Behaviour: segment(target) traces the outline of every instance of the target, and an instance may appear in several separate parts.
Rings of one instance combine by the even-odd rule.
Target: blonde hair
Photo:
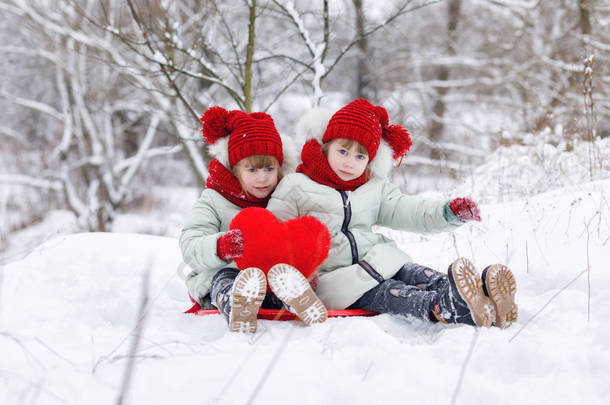
[[[238,179],[241,185],[242,181],[240,174],[240,168],[246,166],[251,167],[255,169],[259,169],[272,166],[278,166],[278,182],[282,179],[283,175],[282,169],[278,161],[274,156],[268,155],[252,155],[241,160],[232,168],[232,172]]]
[[[351,139],[345,138],[336,138],[322,145],[323,152],[325,156],[328,156],[328,150],[333,143],[337,142],[343,147],[347,149],[351,148],[355,143],[358,147],[358,153],[365,154],[368,158],[369,154],[368,151],[363,145],[356,141]]]

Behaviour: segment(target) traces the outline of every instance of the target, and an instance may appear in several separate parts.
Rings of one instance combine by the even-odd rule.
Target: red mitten
[[[452,200],[449,204],[451,211],[461,220],[465,222],[468,221],[481,221],[480,210],[477,203],[468,197],[464,198],[457,198]]]
[[[319,275],[317,274],[315,274],[309,278],[309,283],[311,287],[314,291],[317,290],[319,283]]]
[[[235,229],[229,231],[217,239],[217,256],[223,260],[227,261],[231,259],[238,258],[242,256],[244,247],[244,240],[240,229]]]

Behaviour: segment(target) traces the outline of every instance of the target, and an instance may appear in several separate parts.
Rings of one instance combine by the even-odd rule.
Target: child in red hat
[[[219,309],[227,320],[231,331],[255,333],[257,325],[257,312],[261,305],[270,308],[281,308],[284,304],[272,293],[267,294],[267,281],[265,275],[260,269],[252,267],[240,272],[233,260],[242,256],[244,248],[242,232],[238,229],[229,230],[230,221],[245,207],[266,207],[271,194],[285,171],[293,170],[295,159],[290,153],[293,149],[290,140],[280,136],[271,117],[265,113],[257,112],[248,114],[238,110],[228,111],[220,107],[212,107],[205,111],[201,118],[203,135],[211,155],[215,157],[210,163],[206,183],[206,188],[196,202],[181,233],[180,244],[185,262],[193,269],[185,281],[191,297],[202,307],[207,302]],[[308,282],[301,275],[302,289],[310,289]],[[319,306],[326,315],[326,310],[318,299]]]
[[[487,267],[480,277],[471,262],[461,257],[450,264],[447,275],[416,263],[390,239],[371,230],[373,225],[424,233],[452,230],[469,221],[480,221],[480,210],[471,198],[458,198],[448,201],[437,201],[404,194],[386,178],[394,160],[402,159],[412,144],[409,133],[399,125],[389,125],[387,110],[358,98],[330,116],[316,109],[300,121],[301,130],[308,139],[301,152],[302,162],[295,173],[284,177],[273,194],[267,208],[282,221],[298,216],[309,215],[317,218],[327,226],[332,237],[328,258],[320,267],[317,293],[326,307],[334,309],[353,308],[415,317],[443,323],[462,323],[479,326],[507,327],[518,318],[515,301],[516,283],[513,274],[506,266],[498,264]]]

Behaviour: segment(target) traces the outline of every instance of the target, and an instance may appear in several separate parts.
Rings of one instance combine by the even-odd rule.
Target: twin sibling
[[[301,162],[294,173],[291,141],[279,135],[270,116],[259,112],[249,114],[212,107],[202,115],[203,134],[210,153],[216,158],[210,162],[206,188],[195,204],[180,237],[180,245],[185,261],[193,270],[187,277],[186,283],[190,296],[202,306],[208,301],[219,310],[227,320],[231,331],[254,333],[257,325],[256,316],[259,308],[287,308],[307,324],[323,322],[327,317],[327,309],[358,309],[413,317],[435,322],[506,328],[517,319],[516,282],[511,270],[499,263],[486,267],[480,275],[468,259],[458,258],[450,264],[446,274],[416,263],[390,239],[372,230],[373,225],[422,233],[450,231],[469,221],[481,221],[478,205],[469,198],[456,198],[449,201],[440,201],[404,194],[386,178],[393,161],[403,158],[412,144],[408,132],[399,125],[390,125],[386,109],[357,98],[330,116],[319,110],[314,110],[301,119],[300,126],[307,140],[301,151]],[[281,221],[311,215],[326,225],[331,236],[331,245],[328,257],[320,266],[314,280],[308,280],[294,267],[281,263],[272,267],[267,275],[253,267],[240,272],[233,260],[243,255],[244,239],[240,229],[229,230],[229,225],[236,214],[245,207],[265,207]]]

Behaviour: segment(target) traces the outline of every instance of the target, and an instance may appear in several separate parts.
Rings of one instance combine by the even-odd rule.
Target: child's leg
[[[492,301],[495,307],[496,315],[494,325],[503,328],[510,326],[513,322],[517,320],[518,312],[518,307],[515,302],[516,284],[514,276],[508,267],[500,264],[496,264],[488,267],[484,270],[481,277],[483,284],[484,295],[489,297]],[[450,283],[448,279],[448,275],[415,263],[407,263],[401,268],[393,278],[404,282],[408,285],[414,285],[423,290],[430,291],[441,291],[448,290]],[[474,282],[478,284],[478,277],[474,276]],[[459,259],[462,261],[466,259]]]
[[[457,259],[449,268],[447,276],[435,271],[436,277],[430,277],[433,281],[434,291],[423,291],[415,285],[408,285],[402,280],[390,279],[383,282],[363,295],[351,308],[364,309],[379,312],[414,316],[421,319],[431,319],[446,323],[463,323],[472,325],[490,327],[495,318],[495,310],[493,302],[484,294],[481,278],[467,259]],[[399,277],[403,277],[412,282],[414,278],[405,277],[410,275],[407,268]]]
[[[261,308],[268,309],[280,309],[284,308],[284,305],[282,301],[272,292],[267,292],[263,301]]]
[[[431,313],[436,293],[424,291],[413,285],[408,285],[404,282],[400,280],[388,279],[367,292],[349,308],[360,309],[383,313],[387,313],[408,316],[412,316],[421,319],[432,320]]]
[[[437,291],[447,277],[447,274],[442,273],[425,266],[414,263],[407,263],[391,278],[398,280],[403,281],[405,284],[418,287],[422,290],[429,291]]]
[[[223,268],[216,273],[212,279],[211,283],[210,296],[212,305],[215,306],[228,321],[230,316],[232,291],[234,282],[239,273],[239,269],[229,268]]]

